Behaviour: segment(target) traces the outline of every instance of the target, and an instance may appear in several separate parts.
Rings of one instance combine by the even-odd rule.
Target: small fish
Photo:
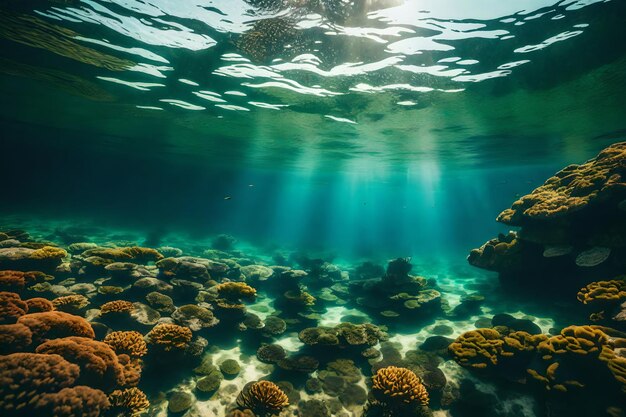
[[[248,187],[254,187],[254,185],[253,184],[249,184]]]
[[[229,196],[227,196],[223,198],[225,199],[223,200],[229,200],[233,197]]]

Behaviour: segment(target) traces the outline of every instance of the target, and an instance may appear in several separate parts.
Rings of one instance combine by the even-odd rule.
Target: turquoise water
[[[534,387],[532,378],[476,372],[446,350],[452,341],[475,328],[502,328],[502,313],[510,314],[536,333],[556,335],[569,325],[600,324],[624,331],[623,320],[611,319],[625,286],[603,311],[608,317],[593,321],[575,296],[582,285],[601,279],[623,281],[624,214],[598,208],[598,217],[614,223],[612,241],[582,242],[579,223],[592,230],[603,227],[592,216],[542,223],[555,239],[524,237],[525,223],[508,225],[494,221],[500,213],[567,165],[583,163],[624,138],[626,130],[626,2],[618,0],[526,0],[517,2],[448,0],[239,0],[235,1],[101,0],[7,0],[0,2],[0,146],[1,152],[0,251],[59,247],[67,254],[52,263],[10,260],[0,252],[0,270],[45,271],[53,286],[19,288],[0,280],[1,291],[17,292],[23,300],[83,294],[89,306],[56,309],[80,316],[94,325],[96,341],[111,331],[139,331],[149,344],[138,384],[151,404],[142,413],[152,416],[236,416],[237,397],[247,383],[267,378],[288,393],[290,405],[274,412],[287,416],[560,416],[624,415],[623,390],[599,392],[588,387],[608,384],[604,373],[581,391],[559,395],[556,381]],[[383,356],[365,357],[351,347],[323,353],[310,348],[299,332],[311,327],[335,327],[341,322],[372,323],[389,333],[370,345]],[[425,384],[431,398],[428,408],[408,410],[376,398],[372,378],[383,364],[410,368]],[[536,244],[518,268],[525,289],[510,290],[508,266],[469,266],[467,255],[490,239],[521,228],[520,239]],[[193,263],[218,262],[202,274],[182,268],[174,272],[156,259],[105,254],[96,266],[85,248],[153,247],[168,258],[195,257]],[[608,261],[573,273],[565,263],[545,266],[531,254],[566,247],[573,255],[608,247]],[[191,327],[194,341],[181,356],[167,356],[148,335],[156,324],[169,322]],[[246,319],[227,316],[214,286],[229,281],[246,282],[257,290],[256,298],[245,300]],[[212,390],[201,389],[199,364],[220,364],[235,358],[242,368]],[[259,360],[258,349],[266,344],[283,346],[290,358],[304,355],[319,362],[314,370]],[[221,323],[197,329],[179,317],[182,305],[206,307]],[[101,390],[111,403],[84,415],[133,415],[128,409],[113,407],[112,388],[86,379],[84,370],[79,384]],[[104,320],[101,306],[117,299],[135,303],[131,319]],[[599,365],[564,361],[559,372],[576,381],[580,372],[594,375]],[[263,322],[276,316],[286,323],[282,332],[269,335],[251,325],[252,315]],[[172,297],[172,306],[160,310],[146,296],[150,290]],[[317,301],[294,308],[292,290],[310,293]],[[390,259],[407,258],[412,272],[395,275]],[[37,342],[6,350],[0,337],[0,353],[35,352]],[[32,415],[83,415],[49,408],[31,409]],[[350,376],[333,369],[336,360],[353,360]],[[115,262],[134,263],[123,273],[103,266]],[[286,285],[284,268],[305,272]],[[270,278],[243,272],[257,264]],[[605,199],[611,203],[626,200],[619,190]],[[0,354],[0,375],[6,376],[7,357]],[[15,413],[0,399],[0,415]],[[624,176],[622,158],[611,170]],[[0,327],[16,323],[17,317],[0,320]],[[585,406],[571,399],[593,397]],[[16,394],[3,383],[1,395]],[[70,244],[90,243],[79,251]],[[157,320],[142,316],[156,310]],[[446,346],[430,350],[427,342]],[[508,330],[523,331],[507,321]],[[189,400],[186,409],[173,405]],[[259,417],[272,414],[255,408]]]

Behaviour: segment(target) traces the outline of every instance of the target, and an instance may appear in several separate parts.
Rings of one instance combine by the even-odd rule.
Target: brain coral
[[[242,390],[237,398],[237,403],[239,407],[252,410],[256,414],[262,416],[276,414],[289,405],[289,401],[286,394],[275,384],[269,381],[258,381],[247,386]]]
[[[409,369],[392,366],[379,369],[372,379],[372,393],[376,401],[392,408],[396,408],[399,405],[421,405],[426,406],[429,402],[429,396],[427,391],[419,377]]]
[[[4,417],[22,417],[26,415],[33,415],[38,409],[37,403],[45,393],[57,392],[61,389],[72,386],[78,377],[80,371],[78,366],[70,363],[58,355],[37,354],[29,353],[16,353],[0,357],[0,414]]]
[[[8,324],[15,323],[18,319],[20,317],[24,315],[28,312],[28,306],[26,302],[22,301],[18,294],[7,292],[0,292],[0,324]]]
[[[173,324],[163,323],[157,325],[148,333],[147,337],[150,344],[157,346],[166,351],[177,350],[182,350],[187,348],[192,339],[192,333],[190,329],[186,327],[180,326]]]
[[[583,210],[590,205],[607,198],[616,193],[623,193],[626,189],[626,141],[610,146],[602,151],[597,157],[590,160],[581,165],[571,165],[560,171],[535,190],[515,202],[512,207],[504,211],[498,216],[497,220],[510,225],[521,226],[524,219],[547,219],[561,217],[577,211]]]
[[[149,408],[150,404],[144,392],[135,387],[122,390],[115,390],[109,395],[109,399],[111,406],[111,410],[114,415],[120,415],[126,417],[132,417],[140,414]]]
[[[57,311],[28,314],[23,316],[18,319],[18,323],[25,325],[30,329],[33,335],[33,342],[37,344],[48,339],[52,339],[70,336],[80,336],[94,339],[95,335],[93,329],[89,323],[84,318],[66,313]]]
[[[82,337],[67,337],[63,338],[50,340],[37,347],[36,353],[57,354],[61,356],[69,362],[79,366],[81,371],[78,382],[86,385],[106,389],[124,385],[125,381],[123,367],[120,363],[115,353],[110,346],[105,343]]]
[[[122,354],[126,354],[132,357],[139,357],[144,356],[147,352],[147,346],[142,334],[136,331],[115,331],[106,335],[103,341],[109,345],[118,355]]]

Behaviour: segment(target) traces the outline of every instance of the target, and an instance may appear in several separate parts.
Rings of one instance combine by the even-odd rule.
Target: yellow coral
[[[570,326],[563,329],[559,335],[553,336],[539,343],[537,349],[544,355],[544,359],[548,359],[553,355],[559,355],[567,353],[571,353],[583,355],[599,352],[604,344],[608,341],[608,336],[597,326]]]
[[[39,260],[56,260],[65,258],[67,256],[67,252],[63,249],[57,247],[49,246],[45,246],[41,248],[34,250],[29,256],[30,259]]]
[[[577,295],[577,299],[584,304],[588,304],[592,303],[617,301],[626,298],[626,281],[623,279],[616,279],[614,280],[593,282],[582,288]]]
[[[224,282],[226,283],[219,284],[212,288],[217,292],[219,298],[224,298],[230,300],[251,299],[256,297],[256,290],[252,287],[242,282]]]
[[[187,327],[166,323],[162,323],[157,325],[149,332],[147,336],[150,343],[160,347],[167,351],[178,349],[182,350],[188,346],[192,339],[192,331]]]
[[[520,225],[521,218],[542,219],[559,217],[583,209],[590,204],[609,195],[616,190],[623,190],[626,186],[626,178],[621,175],[626,157],[626,141],[610,146],[602,151],[597,157],[590,160],[581,165],[571,165],[560,171],[535,190],[515,202],[510,209],[505,210],[498,216],[497,220],[510,225]]]
[[[429,402],[429,396],[427,391],[419,377],[409,369],[392,366],[379,369],[372,379],[372,393],[378,402],[390,406],[394,404],[415,405],[427,406]]]
[[[127,354],[132,357],[139,357],[144,356],[147,352],[147,346],[142,334],[136,331],[115,331],[106,335],[103,341],[109,345],[118,354]]]
[[[287,395],[275,384],[266,380],[256,382],[247,387],[241,392],[237,398],[237,404],[242,408],[249,409],[259,415],[263,415],[277,413],[290,404]]]
[[[504,343],[499,332],[493,329],[484,328],[466,332],[458,337],[454,342],[449,345],[448,350],[457,362],[463,366],[475,368],[486,368],[490,365],[497,365],[498,359],[502,352]]]

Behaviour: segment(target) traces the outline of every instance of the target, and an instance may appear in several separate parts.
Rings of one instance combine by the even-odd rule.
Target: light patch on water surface
[[[229,90],[224,92],[225,95],[242,96],[246,96],[248,95],[242,92],[238,91]]]
[[[164,110],[163,108],[154,106],[147,106],[137,105],[136,107],[141,109],[154,110]]]
[[[519,60],[521,61],[516,61],[508,63],[503,64],[499,66],[498,67],[499,70],[509,69],[528,63],[532,61],[528,60]]]
[[[135,82],[127,81],[116,78],[111,77],[97,76],[96,78],[103,80],[131,87],[132,88],[143,91],[150,91],[151,88],[156,87],[165,87],[164,84],[157,83],[139,82]]]
[[[191,80],[186,79],[182,78],[181,79],[177,80],[182,83],[194,86],[199,86],[199,84],[198,83]]]
[[[346,118],[343,118],[330,115],[326,115],[323,117],[325,117],[332,120],[343,123],[356,124],[357,124],[356,122]]]
[[[213,92],[211,91],[203,90],[201,91],[197,91],[191,92],[195,95],[203,99],[214,102],[221,103],[226,103],[226,100],[220,98],[218,93]]]
[[[479,82],[494,78],[504,77],[512,73],[510,70],[496,70],[498,71],[493,71],[480,74],[464,75],[458,76],[452,79],[461,82]]]
[[[159,101],[168,103],[174,106],[180,107],[189,110],[205,110],[206,108],[201,106],[195,105],[181,100],[173,99],[160,99]]]
[[[579,35],[583,33],[583,31],[567,31],[559,34],[555,36],[551,37],[540,43],[535,45],[527,45],[523,47],[518,48],[513,51],[516,53],[525,53],[532,52],[543,49],[555,43],[560,42]]]
[[[302,85],[295,81],[287,79],[281,79],[281,81],[274,81],[258,84],[246,83],[242,83],[243,86],[260,89],[267,88],[275,88],[291,90],[300,94],[311,95],[322,97],[341,95],[341,93],[331,91],[318,87],[307,87]]]
[[[251,105],[262,108],[274,110],[280,110],[280,109],[285,107],[289,107],[289,105],[283,104],[272,104],[260,102],[250,101],[248,103]]]
[[[405,100],[407,101],[401,101],[396,103],[397,105],[406,106],[413,106],[418,104],[417,102],[409,100]]]
[[[220,104],[216,104],[215,106],[226,110],[235,111],[250,111],[250,109],[240,106],[234,105]]]

